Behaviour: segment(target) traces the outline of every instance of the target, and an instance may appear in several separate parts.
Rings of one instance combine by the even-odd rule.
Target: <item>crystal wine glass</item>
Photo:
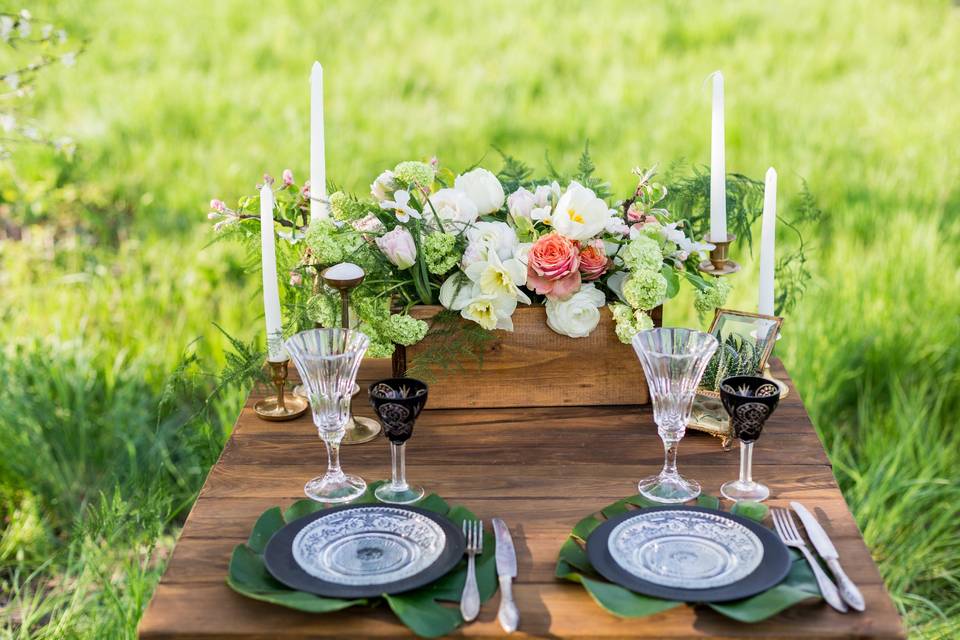
[[[685,433],[697,387],[709,360],[719,345],[717,339],[708,333],[682,328],[657,328],[638,332],[632,339],[632,345],[642,364],[652,399],[654,418],[665,449],[664,466],[659,474],[642,479],[638,484],[640,494],[653,501],[663,503],[683,503],[700,495],[700,486],[696,481],[685,479],[678,473],[676,461],[678,445]]]
[[[361,331],[341,329],[312,329],[294,335],[285,342],[286,348],[294,362],[306,387],[314,421],[328,454],[328,467],[324,476],[315,478],[306,483],[304,490],[308,498],[325,503],[340,503],[352,500],[362,495],[366,489],[366,482],[358,476],[344,474],[340,465],[339,452],[350,410],[351,394],[362,358],[369,345],[369,340]]]
[[[734,435],[740,440],[740,474],[739,479],[727,482],[721,486],[721,494],[728,499],[736,501],[746,500],[761,501],[769,497],[769,488],[752,480],[752,458],[753,444],[759,437],[765,423],[778,405],[780,398],[780,387],[770,380],[760,376],[733,376],[723,380],[720,387],[721,400],[730,417],[730,422]]]
[[[407,504],[415,502],[424,496],[424,488],[417,486],[412,486],[407,483],[405,475],[405,443],[411,437],[415,422],[427,401],[428,387],[424,382],[411,378],[390,378],[372,384],[369,389],[369,393],[371,404],[383,424],[384,432],[391,444],[392,476],[390,482],[380,485],[373,494],[382,502],[400,504]]]

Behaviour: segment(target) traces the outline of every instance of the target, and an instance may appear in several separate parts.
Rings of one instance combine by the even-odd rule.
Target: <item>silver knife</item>
[[[838,552],[826,532],[811,512],[798,502],[790,502],[792,509],[796,512],[803,524],[809,538],[819,554],[827,564],[837,580],[839,593],[845,602],[857,611],[865,611],[865,602],[861,593],[854,583],[845,573],[840,565]]]
[[[494,518],[492,521],[496,543],[495,559],[501,593],[498,617],[501,626],[507,633],[511,633],[517,629],[519,618],[519,614],[512,595],[512,580],[517,574],[517,560],[514,546],[509,529],[502,519]]]

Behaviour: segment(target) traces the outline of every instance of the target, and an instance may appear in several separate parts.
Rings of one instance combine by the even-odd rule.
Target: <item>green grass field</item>
[[[772,164],[780,173],[780,202],[789,203],[806,179],[825,215],[809,234],[815,275],[801,305],[788,316],[779,348],[826,444],[839,482],[913,636],[944,639],[960,635],[960,299],[960,7],[950,2],[506,2],[184,2],[41,0],[29,7],[39,19],[57,21],[89,42],[76,67],[43,74],[32,102],[45,130],[75,137],[79,152],[71,163],[34,149],[20,149],[0,174],[1,210],[24,239],[0,241],[0,443],[0,634],[14,638],[132,637],[183,518],[228,433],[244,394],[235,388],[205,404],[230,346],[214,322],[245,341],[262,334],[257,273],[248,274],[246,258],[228,245],[210,246],[205,206],[212,196],[230,200],[251,190],[263,172],[292,168],[300,180],[308,171],[308,74],[314,58],[325,64],[328,176],[348,189],[363,190],[380,170],[404,159],[439,155],[449,167],[497,161],[494,145],[541,167],[544,156],[569,167],[588,139],[599,170],[621,193],[630,187],[632,166],[709,161],[709,91],[702,80],[717,67],[727,75],[727,169],[758,177]],[[733,302],[746,310],[756,305],[754,262],[745,255]],[[680,302],[666,311],[670,325],[698,321]]]

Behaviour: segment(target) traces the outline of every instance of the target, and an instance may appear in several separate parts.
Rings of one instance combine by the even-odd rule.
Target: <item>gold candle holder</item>
[[[288,373],[289,360],[274,362],[268,362],[271,368],[272,380],[277,392],[276,397],[265,398],[255,403],[254,410],[258,417],[267,421],[284,421],[291,420],[303,415],[309,407],[308,401],[304,398],[293,393],[289,393],[285,390]]]
[[[703,261],[697,266],[701,272],[718,277],[729,275],[738,272],[741,268],[739,264],[728,257],[730,244],[736,239],[736,236],[728,233],[726,241],[722,241],[710,239],[704,240],[716,247],[710,251],[709,260]]]
[[[348,263],[342,263],[328,268],[321,272],[320,276],[326,285],[339,291],[341,296],[341,326],[346,329],[350,327],[349,315],[350,303],[350,292],[364,281],[365,274],[359,266]],[[381,428],[378,422],[369,418],[354,416],[352,412],[345,428],[345,434],[341,444],[346,445],[360,444],[371,441],[379,435]],[[353,397],[359,392],[359,387],[355,386]]]

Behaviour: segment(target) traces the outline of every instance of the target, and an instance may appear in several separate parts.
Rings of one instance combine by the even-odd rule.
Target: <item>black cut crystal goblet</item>
[[[405,475],[405,443],[412,435],[415,422],[426,403],[428,395],[428,388],[425,382],[411,378],[390,378],[373,383],[369,389],[370,401],[383,426],[384,433],[390,442],[392,466],[391,480],[378,487],[374,493],[377,499],[384,503],[407,504],[415,502],[425,495],[422,487],[408,485]]]
[[[752,480],[752,460],[753,444],[759,437],[766,422],[777,406],[780,399],[780,388],[774,383],[764,377],[754,376],[733,376],[723,380],[720,386],[721,401],[730,417],[730,423],[735,437],[739,439],[741,454],[739,479],[727,482],[721,488],[721,492],[724,497],[736,501],[750,500],[761,501],[770,496],[768,487]]]

